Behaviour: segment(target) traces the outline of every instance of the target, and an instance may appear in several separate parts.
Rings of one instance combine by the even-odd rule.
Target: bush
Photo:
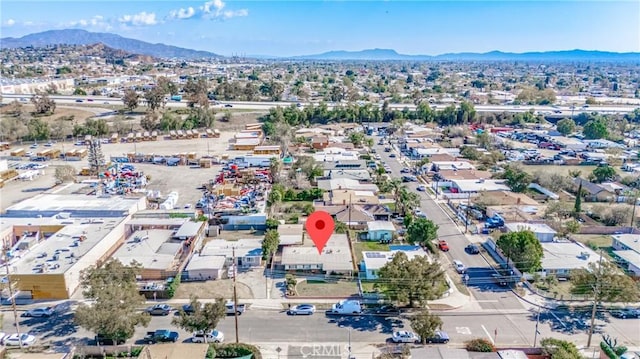
[[[245,356],[253,354],[253,359],[262,359],[261,353],[257,347],[249,344],[241,343],[229,343],[225,344],[211,344],[209,348],[213,347],[213,353],[215,356],[209,357],[209,350],[207,353],[207,358],[236,358]]]
[[[173,280],[169,285],[166,290],[167,297],[172,299],[180,283],[181,277],[181,273],[177,273]]]
[[[478,338],[466,342],[465,344],[468,351],[475,352],[495,352],[496,350],[495,346],[488,340],[483,338]]]
[[[619,357],[609,345],[603,341],[601,342],[600,343],[600,347],[606,356],[611,359],[618,359]]]
[[[274,219],[267,219],[266,222],[266,226],[268,230],[271,229],[277,229],[280,223],[278,220]]]

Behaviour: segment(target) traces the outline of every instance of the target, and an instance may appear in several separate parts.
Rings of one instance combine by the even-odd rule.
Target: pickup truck
[[[148,332],[143,341],[149,344],[160,343],[173,342],[177,342],[179,336],[178,332],[166,330],[159,330]]]

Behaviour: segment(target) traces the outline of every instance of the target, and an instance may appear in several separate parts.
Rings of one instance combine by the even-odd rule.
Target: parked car
[[[160,343],[172,342],[176,343],[179,338],[179,333],[163,329],[152,331],[148,332],[143,341],[149,344]]]
[[[373,314],[380,316],[396,316],[400,315],[401,312],[399,308],[392,305],[384,305],[374,310]]]
[[[480,252],[479,247],[475,244],[471,243],[473,244],[470,244],[465,247],[465,251],[470,254],[479,254]]]
[[[224,340],[224,336],[223,332],[216,330],[212,330],[206,333],[202,331],[195,332],[191,338],[191,342],[196,343],[222,343]]]
[[[316,309],[314,305],[308,304],[301,304],[292,307],[286,312],[290,315],[311,315],[315,313]]]
[[[153,316],[165,316],[170,314],[172,310],[172,309],[169,305],[165,304],[156,304],[146,309],[146,312]]]
[[[445,344],[448,343],[450,339],[449,335],[445,332],[441,331],[436,331],[433,337],[427,338],[426,341],[428,343],[441,343]]]
[[[35,336],[25,333],[20,334],[16,333],[8,336],[3,339],[3,344],[6,346],[30,346],[34,344],[36,340]]]
[[[426,191],[426,187],[424,185],[420,185],[417,187],[417,191],[424,192]]]
[[[396,158],[396,154],[392,153],[388,156],[391,158]]]
[[[101,334],[96,334],[95,339],[96,345],[106,346],[121,345],[125,343],[126,342],[126,338],[121,337],[117,338],[108,338],[105,336]]]
[[[419,343],[420,341],[420,337],[416,334],[412,332],[408,331],[397,331],[393,332],[391,340],[395,343]]]
[[[508,284],[507,279],[503,276],[499,274],[494,274],[496,273],[492,274],[492,279],[494,283],[500,286],[507,286]]]
[[[53,309],[51,307],[48,307],[44,308],[37,308],[29,310],[21,314],[22,317],[37,317],[35,318],[42,317],[49,317],[53,315],[54,313]]]
[[[626,318],[633,319],[640,318],[640,309],[624,308],[620,309],[612,310],[610,313],[613,317],[621,319],[628,319]]]
[[[438,248],[443,251],[445,252],[449,251],[448,243],[444,240],[439,240],[438,243]]]
[[[461,261],[457,260],[453,260],[453,264],[458,274],[463,274],[466,272],[466,268],[464,264]]]

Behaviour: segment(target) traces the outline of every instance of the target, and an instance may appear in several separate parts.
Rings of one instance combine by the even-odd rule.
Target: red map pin
[[[329,213],[322,211],[315,211],[310,215],[306,221],[305,227],[307,232],[316,246],[320,255],[333,232],[335,224],[333,219]]]

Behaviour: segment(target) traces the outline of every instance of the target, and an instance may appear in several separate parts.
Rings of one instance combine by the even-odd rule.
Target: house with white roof
[[[416,257],[423,256],[429,258],[427,253],[419,246],[391,246],[389,251],[362,251],[363,258],[360,264],[360,272],[364,274],[364,279],[371,280],[377,279],[379,270],[392,260],[396,253],[402,252],[411,260]]]
[[[552,242],[556,236],[557,232],[547,225],[543,223],[534,223],[514,222],[510,222],[505,224],[505,228],[507,229],[507,232],[515,232],[527,230],[533,232],[537,239],[541,242]]]
[[[618,234],[616,235],[612,235],[612,241],[613,253],[626,270],[627,272],[636,277],[640,277],[640,234]]]
[[[541,243],[543,250],[543,257],[541,263],[543,275],[553,275],[559,278],[566,278],[570,277],[572,271],[579,269],[587,269],[589,264],[598,262],[599,258],[598,254],[586,246],[578,242],[563,241],[561,242],[545,242]]]
[[[393,223],[389,221],[371,221],[367,223],[367,239],[371,241],[379,241],[390,242],[393,238],[393,234],[397,231]]]

